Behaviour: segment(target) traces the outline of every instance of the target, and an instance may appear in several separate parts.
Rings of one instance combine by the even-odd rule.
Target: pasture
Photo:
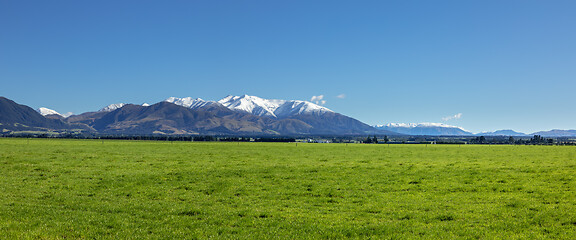
[[[344,144],[183,142],[31,139],[0,139],[0,237],[8,239],[206,239],[338,239],[342,238],[371,239],[492,239],[496,238],[517,239],[573,239],[576,234],[576,147],[554,146],[422,145],[384,145]]]

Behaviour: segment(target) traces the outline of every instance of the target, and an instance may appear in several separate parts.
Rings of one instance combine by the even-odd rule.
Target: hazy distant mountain
[[[416,135],[439,136],[467,136],[474,134],[460,127],[448,125],[441,123],[408,123],[410,124],[402,123],[392,123],[385,125],[380,125],[376,126],[376,128],[409,135]]]
[[[534,135],[540,135],[544,137],[576,137],[576,130],[563,130],[555,129],[553,130],[545,131],[541,131],[533,133],[531,134]]]
[[[511,130],[496,130],[498,131],[490,132],[486,132],[478,133],[475,135],[482,136],[528,136],[527,134],[518,132]]]

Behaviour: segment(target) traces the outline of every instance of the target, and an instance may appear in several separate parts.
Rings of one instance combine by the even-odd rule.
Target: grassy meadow
[[[342,238],[375,239],[503,239],[573,239],[576,234],[576,148],[559,146],[419,145],[393,145],[274,143],[172,142],[139,141],[29,139],[0,139],[0,239],[175,239],[338,239]]]

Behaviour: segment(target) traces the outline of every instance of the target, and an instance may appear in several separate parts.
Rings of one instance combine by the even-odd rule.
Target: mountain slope
[[[209,106],[198,109],[192,109],[167,102],[161,102],[147,107],[135,105],[126,105],[118,109],[108,113],[93,121],[94,122],[90,125],[100,132],[105,133],[117,134],[121,133],[128,134],[241,134],[278,134],[287,131],[294,134],[308,131],[311,127],[303,122],[294,120],[280,121],[244,113],[239,113],[219,105]]]
[[[1,128],[16,131],[21,131],[28,130],[26,131],[49,130],[57,130],[70,129],[78,126],[71,126],[58,119],[50,119],[43,116],[33,109],[27,106],[18,104],[15,102],[4,97],[0,97],[0,123],[2,124]]]

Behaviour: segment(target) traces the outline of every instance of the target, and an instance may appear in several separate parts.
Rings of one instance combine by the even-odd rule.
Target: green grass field
[[[399,239],[423,238],[430,239],[539,239],[548,238],[575,239],[576,232],[576,148],[552,146],[422,145],[375,145],[347,144],[175,142],[25,139],[0,139],[0,239],[130,239],[217,238],[240,239],[334,239],[346,238]]]

